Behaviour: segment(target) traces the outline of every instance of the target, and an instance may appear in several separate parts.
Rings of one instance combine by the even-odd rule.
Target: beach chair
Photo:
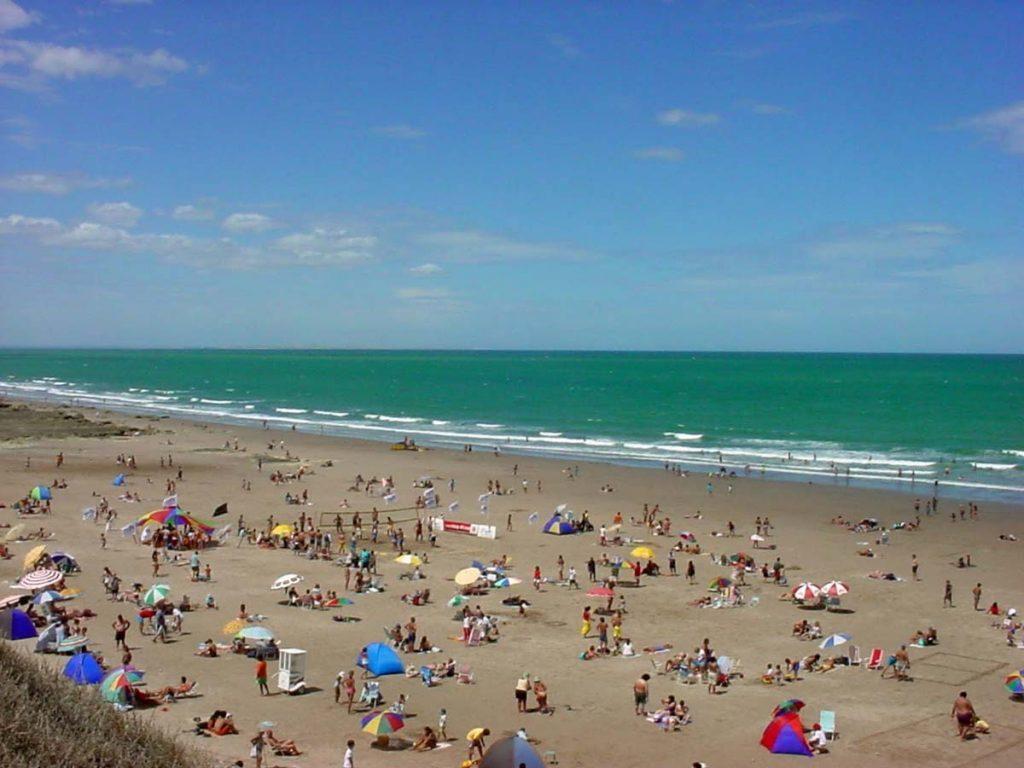
[[[865,665],[865,669],[874,670],[881,668],[884,662],[884,650],[880,648],[873,648],[869,657],[868,663]]]
[[[470,666],[465,664],[459,666],[457,673],[456,682],[463,684],[470,684],[474,683],[475,679],[474,675]]]
[[[848,660],[850,665],[854,666],[862,664],[863,660],[861,656],[859,646],[851,645],[848,652]]]
[[[649,659],[653,671],[655,675],[663,675],[666,673],[661,669],[660,669],[658,664],[654,658]]]
[[[821,710],[818,723],[819,722],[826,737],[834,740],[838,738],[838,731],[836,725],[836,716],[834,711]]]
[[[555,766],[559,764],[556,752],[553,750],[546,750],[543,755],[544,760],[547,766]]]

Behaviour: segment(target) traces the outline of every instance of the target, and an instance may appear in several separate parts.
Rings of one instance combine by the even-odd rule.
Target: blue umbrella
[[[88,652],[82,652],[74,655],[69,659],[63,670],[63,674],[78,685],[92,685],[97,684],[104,678],[104,672],[92,654]]]
[[[529,742],[516,736],[511,736],[496,740],[485,753],[479,768],[519,768],[523,766],[527,768],[545,768],[545,764],[540,756]]]
[[[38,637],[38,633],[32,621],[25,612],[15,609],[0,612],[0,638],[11,640],[18,640]]]
[[[49,487],[39,485],[32,488],[29,494],[32,499],[37,501],[52,500],[52,493]]]
[[[125,475],[122,473],[115,476],[112,482],[113,486],[123,486],[125,483]]]

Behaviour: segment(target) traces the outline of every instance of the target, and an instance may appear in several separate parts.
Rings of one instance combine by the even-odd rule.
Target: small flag
[[[448,505],[448,511],[455,513],[459,508],[459,501],[454,501]]]
[[[169,507],[178,507],[178,499],[176,494],[165,498],[162,503],[162,506],[166,508]]]
[[[215,509],[213,513],[213,517],[224,515],[228,514],[228,507],[227,503],[223,503]]]

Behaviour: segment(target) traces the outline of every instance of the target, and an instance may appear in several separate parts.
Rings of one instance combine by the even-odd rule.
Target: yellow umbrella
[[[481,578],[482,574],[480,570],[474,567],[470,567],[459,571],[454,578],[455,583],[461,586],[467,586],[472,584]]]
[[[234,619],[225,624],[222,630],[223,634],[230,636],[234,635],[247,626],[247,622],[242,619]]]
[[[46,551],[46,546],[41,544],[34,547],[29,551],[26,554],[23,561],[23,567],[26,571],[32,568]]]
[[[631,556],[641,559],[653,559],[655,555],[654,551],[650,547],[644,546],[638,546],[631,551]]]
[[[272,529],[271,534],[273,536],[286,536],[290,535],[293,531],[293,526],[286,524],[279,524]]]
[[[26,524],[16,524],[9,529],[4,538],[5,542],[14,542],[26,531]]]
[[[416,555],[410,553],[401,555],[395,558],[394,562],[404,565],[414,566],[414,567],[422,565],[422,559]]]

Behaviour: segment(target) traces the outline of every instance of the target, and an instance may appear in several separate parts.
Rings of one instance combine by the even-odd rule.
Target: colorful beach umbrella
[[[138,523],[142,525],[150,523],[155,523],[165,526],[178,527],[182,526],[198,530],[209,535],[214,531],[214,527],[203,522],[176,506],[166,506],[160,509],[155,510],[139,518]]]
[[[509,736],[496,740],[487,750],[478,768],[545,768],[544,761],[531,744],[525,739],[515,736]]]
[[[709,591],[720,591],[731,587],[733,583],[731,579],[719,576],[711,580],[708,587]]]
[[[8,595],[0,599],[0,609],[16,606],[29,599],[29,596],[25,595]]]
[[[100,691],[102,696],[106,701],[118,703],[125,703],[128,698],[129,692],[134,686],[142,681],[143,674],[131,667],[122,667],[111,672],[100,682]]]
[[[587,591],[586,596],[593,597],[605,598],[614,596],[614,590],[607,587],[600,586],[592,588]]]
[[[696,541],[696,537],[693,533],[688,531],[685,531],[678,534],[680,538],[690,542]]]
[[[38,485],[30,489],[29,496],[30,498],[37,501],[52,500],[52,493],[49,487]]]
[[[37,637],[38,633],[32,621],[25,612],[15,609],[0,610],[0,639],[13,640],[27,639]]]
[[[408,553],[399,556],[394,559],[394,562],[404,565],[417,567],[423,564],[422,558],[414,554]]]
[[[1024,697],[1024,668],[1007,676],[1004,682],[1004,686],[1014,697]]]
[[[304,580],[304,577],[294,573],[290,573],[281,576],[275,580],[271,587],[271,590],[278,590],[287,589],[300,583]]]
[[[85,648],[89,641],[87,637],[80,635],[74,635],[59,642],[57,646],[57,653],[73,653]]]
[[[560,514],[557,513],[546,522],[542,528],[542,532],[553,535],[568,535],[576,533],[576,529],[571,522],[562,518]]]
[[[802,722],[797,712],[787,712],[775,717],[764,730],[760,743],[773,754],[788,754],[813,756],[813,753],[804,735]]]
[[[269,628],[261,626],[248,626],[236,632],[235,637],[237,638],[259,642],[265,642],[274,639],[274,633]]]
[[[630,551],[631,556],[640,559],[653,559],[655,556],[655,552],[649,546],[639,546]]]
[[[104,676],[104,672],[93,655],[89,652],[75,653],[68,661],[63,670],[63,675],[79,685],[94,685],[100,683]]]
[[[781,703],[774,709],[772,717],[777,717],[780,715],[791,712],[798,712],[804,708],[805,704],[802,700],[796,699],[787,699]]]
[[[33,604],[40,605],[48,603],[57,602],[67,599],[62,593],[54,590],[43,590],[35,595],[32,599]]]
[[[841,597],[849,593],[849,588],[846,583],[839,581],[830,581],[822,585],[822,592],[828,597],[832,597],[836,598]]]
[[[852,636],[846,633],[836,633],[825,638],[819,645],[819,649],[829,649],[837,647],[850,641]]]
[[[64,574],[59,571],[52,569],[40,569],[24,575],[16,585],[23,589],[33,590],[41,589],[50,586],[59,582],[64,578]]]
[[[291,535],[294,529],[291,525],[285,524],[277,524],[271,531],[271,536],[285,537]]]
[[[821,588],[814,584],[809,582],[804,582],[799,584],[793,589],[792,594],[793,598],[800,601],[816,600],[821,596]]]
[[[29,550],[25,555],[23,559],[23,570],[27,570],[32,569],[35,565],[46,552],[46,544],[40,544]]]
[[[155,584],[147,590],[143,597],[143,603],[147,605],[154,606],[167,598],[170,593],[170,589],[169,585],[163,584]]]
[[[222,633],[227,636],[231,636],[236,634],[247,626],[247,622],[243,619],[233,619],[225,624],[222,629]]]
[[[396,713],[388,711],[373,711],[361,719],[361,726],[363,731],[376,736],[391,734],[396,732],[404,727],[404,720],[402,716]]]
[[[471,567],[463,569],[456,573],[454,579],[455,583],[461,586],[467,586],[472,584],[481,578],[482,574],[480,569]]]

